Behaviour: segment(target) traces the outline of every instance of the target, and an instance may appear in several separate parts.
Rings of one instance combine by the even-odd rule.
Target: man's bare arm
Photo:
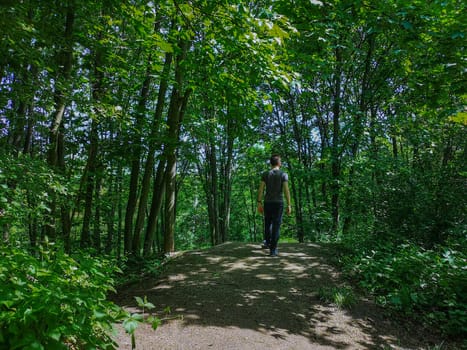
[[[284,182],[283,185],[283,193],[286,199],[287,205],[287,214],[289,214],[290,215],[292,207],[291,206],[290,192],[289,189],[288,182]]]
[[[264,181],[261,181],[259,186],[257,198],[257,206],[258,212],[262,213],[263,211],[262,203],[264,190],[266,185]]]
[[[258,203],[262,203],[262,200],[265,187],[265,182],[263,181],[261,181],[260,184],[258,191],[257,200]]]

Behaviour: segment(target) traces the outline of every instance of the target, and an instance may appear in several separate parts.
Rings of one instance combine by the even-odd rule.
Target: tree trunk
[[[63,173],[65,169],[64,153],[64,143],[62,131],[63,127],[63,120],[67,102],[66,96],[67,92],[63,87],[69,84],[70,77],[73,64],[73,32],[75,16],[74,5],[74,1],[70,1],[67,7],[64,37],[65,46],[58,52],[57,56],[58,65],[62,68],[57,78],[54,95],[55,105],[55,109],[53,118],[49,132],[48,159],[48,164],[53,168],[58,167]],[[51,202],[50,222],[46,223],[44,229],[44,233],[53,240],[56,235],[55,218],[56,204]],[[69,216],[69,206],[64,204],[61,210],[63,236],[66,238],[70,236],[71,224]],[[69,242],[66,242],[65,249],[70,249]]]
[[[34,123],[33,112],[30,110],[28,114],[27,127],[26,125],[25,137],[23,145],[23,154],[30,154],[32,150],[32,139],[33,135]]]
[[[123,166],[119,165],[118,170],[116,189],[117,189],[117,218],[118,216],[117,223],[117,243],[116,241],[117,249],[116,247],[117,255],[117,259],[120,260],[121,256],[122,243],[123,223],[123,207],[122,198],[121,194],[123,190],[123,172],[122,167]]]
[[[115,232],[115,222],[114,224],[115,219],[116,203],[115,199],[117,191],[117,181],[114,181],[114,178],[112,177],[109,184],[108,188],[109,194],[108,192],[108,197],[110,201],[110,208],[107,209],[105,215],[105,219],[107,226],[107,235],[105,241],[104,250],[106,254],[111,254],[112,248]]]
[[[252,216],[248,215],[249,221],[249,225],[253,224],[253,227],[249,226],[250,238],[253,242],[256,242],[257,240],[258,231],[257,224],[255,217],[256,212],[257,208],[257,185],[255,181],[251,181],[249,187],[250,196],[251,208],[251,212]],[[245,199],[245,207],[247,207],[246,203],[247,201],[245,197]]]
[[[167,165],[165,177],[165,192],[166,196],[165,219],[166,220],[164,238],[164,253],[172,253],[175,249],[175,196],[176,188],[175,190],[176,178],[176,156],[175,151],[169,154],[167,158]]]
[[[133,252],[139,256],[141,249],[141,232],[143,228],[145,215],[150,189],[150,181],[153,173],[155,160],[155,154],[158,144],[156,141],[156,137],[159,131],[159,126],[162,119],[163,112],[165,105],[166,98],[165,98],[168,87],[169,79],[169,75],[171,67],[172,57],[172,53],[167,53],[165,57],[165,61],[159,88],[157,103],[151,128],[151,133],[149,139],[150,144],[141,185],[141,192],[134,233],[133,244]],[[146,255],[150,247],[146,246],[149,242],[152,246],[152,239],[144,237]],[[161,196],[155,196],[161,201],[163,197]],[[154,205],[159,206],[160,211],[160,203]],[[165,167],[165,163],[161,165]],[[146,243],[147,238],[149,241]]]
[[[71,217],[70,208],[68,204],[63,204],[61,208],[62,231],[62,233],[64,244],[64,249],[66,253],[71,253],[71,234],[72,222]]]
[[[339,183],[340,175],[340,161],[339,157],[340,131],[339,118],[340,120],[341,86],[341,49],[336,47],[335,52],[336,66],[334,80],[333,106],[332,110],[333,118],[333,131],[331,155],[331,174],[332,178],[331,187],[331,203],[332,225],[332,231],[337,234],[339,225],[339,197],[340,187]]]
[[[8,136],[8,143],[13,146],[16,155],[18,153],[24,143],[23,137],[26,123],[27,115],[27,106],[24,101],[20,101],[17,109],[16,110],[16,118],[14,119],[14,123],[11,123],[10,128],[12,131]]]
[[[229,238],[230,219],[231,207],[232,178],[233,149],[235,134],[233,118],[228,118],[227,123],[227,143],[225,149],[225,164],[223,168],[222,184],[221,193],[223,196],[222,210],[221,233],[221,238],[222,242],[226,242]]]
[[[63,83],[67,84],[71,73],[73,62],[73,31],[75,16],[73,1],[70,1],[67,10],[64,37],[65,45],[60,53],[58,53],[58,65],[63,67],[57,80],[54,98],[55,100],[55,111],[49,134],[49,144],[48,163],[54,167],[58,162],[58,140],[60,128],[63,121],[63,118],[66,106],[66,91],[63,91]]]
[[[154,182],[153,186],[153,190],[152,201],[145,235],[143,251],[143,256],[148,256],[151,254],[151,250],[157,237],[157,223],[162,204],[165,191],[164,177],[166,164],[165,160],[160,160],[158,165]]]
[[[93,200],[93,194],[95,186],[94,184],[96,176],[97,166],[98,140],[97,121],[94,117],[91,123],[90,144],[88,154],[86,177],[85,182],[85,204],[82,227],[80,245],[82,247],[89,247],[91,244],[91,234],[90,227],[92,214]]]
[[[370,71],[373,58],[373,53],[375,40],[374,34],[369,34],[368,41],[368,49],[365,60],[363,76],[361,80],[361,87],[359,99],[359,108],[358,113],[354,116],[353,135],[353,140],[351,152],[353,159],[356,159],[359,150],[360,144],[364,131],[364,126],[368,112],[368,108],[370,101]],[[352,203],[350,194],[346,195],[345,205],[346,213],[342,231],[344,234],[349,232],[352,224],[353,209],[354,203]],[[348,189],[349,187],[351,192],[354,181],[355,166],[353,161],[349,171]],[[374,133],[373,127],[370,124],[370,133]]]
[[[104,57],[104,53],[100,47],[96,47],[94,54],[94,80],[92,86],[92,97],[94,105],[93,112],[94,116],[91,122],[91,128],[89,137],[90,141],[88,153],[88,157],[84,179],[85,189],[85,206],[84,211],[80,245],[83,247],[89,247],[91,244],[91,232],[90,227],[92,215],[93,203],[93,196],[96,184],[98,165],[98,147],[99,139],[98,130],[101,113],[97,106],[103,94],[103,83],[104,75],[101,69],[102,65],[102,61]]]
[[[299,183],[297,183],[301,180],[297,176],[297,181],[291,181],[290,188],[292,193],[292,197],[294,200],[295,206],[294,210],[296,222],[297,232],[297,236],[300,243],[304,242],[304,229],[303,208],[302,197],[298,190]],[[289,169],[292,175],[294,172],[294,168],[291,163],[290,158],[286,153],[284,157],[289,165]],[[301,185],[300,188],[304,188]]]
[[[181,39],[179,45],[180,51],[176,58],[175,71],[175,81],[171,96],[167,122],[168,126],[167,140],[164,150],[164,157],[167,162],[164,180],[166,200],[165,215],[164,250],[165,253],[173,252],[175,248],[175,221],[176,187],[176,178],[177,160],[176,153],[179,140],[179,134],[181,125],[190,94],[192,89],[187,89],[183,95],[181,92],[183,88],[184,78],[184,68],[181,63],[185,60],[189,42]]]
[[[209,184],[209,192],[211,203],[211,210],[210,215],[212,223],[211,231],[214,245],[218,245],[220,242],[220,236],[219,213],[219,204],[218,181],[217,167],[216,150],[214,140],[210,140],[207,155],[209,164],[208,168]]]
[[[166,199],[164,243],[164,252],[167,253],[173,252],[175,248],[175,232],[176,188],[176,181],[177,159],[176,154],[177,146],[181,124],[191,91],[191,89],[186,90],[184,96],[181,96],[176,87],[171,100],[171,108],[169,108],[168,135],[169,142],[166,146],[165,158],[167,159],[167,163],[164,182],[165,183]],[[180,77],[175,80],[180,82],[178,86],[183,82],[182,73],[177,71],[181,69],[179,63],[176,71],[176,78],[178,74]],[[184,53],[180,59],[182,61],[186,52],[187,48],[185,43],[185,47],[182,46]]]
[[[101,206],[100,199],[102,179],[102,170],[99,166],[95,175],[95,196],[94,200],[95,204],[94,220],[93,225],[93,246],[99,254],[101,250]]]
[[[37,245],[38,228],[37,225],[37,218],[34,218],[30,213],[28,216],[28,224],[29,238],[30,244],[32,249],[35,249]],[[30,194],[28,192],[27,197],[28,207],[33,207],[36,205],[35,202]],[[1,215],[2,214],[0,210],[0,217]]]
[[[323,117],[318,115],[317,118],[318,126],[320,137],[320,156],[321,160],[326,159],[326,153],[329,147],[328,126]],[[325,162],[319,162],[320,178],[321,182],[320,186],[320,190],[322,201],[327,204],[328,202],[327,197],[328,199],[328,187],[327,180]]]
[[[395,135],[391,136],[392,150],[392,152],[394,160],[397,160],[398,158],[398,150],[397,139]]]
[[[131,148],[131,171],[129,189],[129,195],[125,215],[124,238],[124,251],[126,254],[130,254],[134,253],[133,244],[134,241],[132,236],[134,215],[136,210],[138,195],[138,186],[140,174],[140,168],[142,149],[142,142],[141,135],[144,123],[144,113],[146,109],[147,101],[148,101],[152,70],[150,57],[149,56],[145,76],[142,87],[136,113],[135,128],[135,134]]]

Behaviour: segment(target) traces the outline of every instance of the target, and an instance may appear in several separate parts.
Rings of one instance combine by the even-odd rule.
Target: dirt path
[[[368,300],[362,299],[349,310],[342,310],[319,299],[317,291],[321,287],[342,285],[342,279],[333,267],[326,262],[330,252],[315,244],[280,244],[280,257],[270,257],[257,244],[227,243],[208,250],[188,252],[176,258],[168,264],[162,276],[156,280],[148,280],[119,291],[117,303],[129,309],[135,306],[134,296],[147,297],[160,311],[169,306],[175,319],[164,322],[155,332],[147,325],[140,326],[136,333],[137,349],[284,349],[426,349],[421,345],[428,340],[419,331],[395,324],[384,317],[382,311]],[[129,336],[120,329],[117,340],[121,349],[131,349]]]

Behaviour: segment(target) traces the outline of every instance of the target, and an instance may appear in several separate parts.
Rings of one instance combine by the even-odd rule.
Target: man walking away
[[[287,203],[286,211],[289,216],[291,212],[290,194],[288,184],[288,175],[284,172],[280,170],[281,164],[281,159],[279,155],[273,155],[270,160],[271,169],[262,174],[257,198],[258,202],[258,211],[264,214],[264,245],[270,249],[270,256],[278,256],[277,246],[280,234],[280,228],[284,207],[283,195],[285,196]],[[263,194],[265,191],[264,200],[264,208],[263,205]]]

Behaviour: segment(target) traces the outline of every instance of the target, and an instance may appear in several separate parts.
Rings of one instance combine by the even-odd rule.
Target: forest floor
[[[268,250],[262,250],[259,244],[227,243],[210,249],[185,252],[171,259],[159,277],[145,279],[119,290],[115,302],[131,311],[137,311],[134,296],[145,297],[156,306],[156,314],[161,318],[168,318],[155,331],[147,324],[140,325],[136,331],[136,349],[142,350],[165,349],[269,349],[442,349],[451,348],[434,334],[411,322],[389,316],[369,299],[359,295],[355,290],[356,302],[351,308],[340,308],[321,299],[319,288],[349,286],[338,271],[329,262],[334,252],[329,248],[315,244],[279,243],[279,257],[268,257]],[[116,339],[120,349],[131,349],[130,337],[119,324]],[[170,307],[170,315],[163,311]]]

